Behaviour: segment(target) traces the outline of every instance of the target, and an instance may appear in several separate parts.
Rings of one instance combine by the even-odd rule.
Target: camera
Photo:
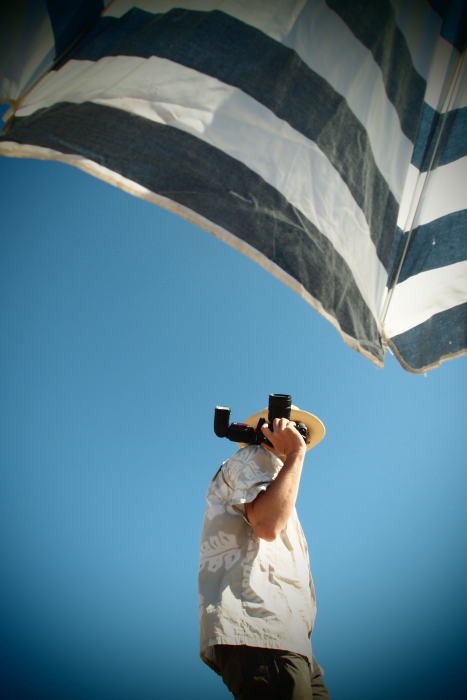
[[[245,423],[229,423],[231,411],[230,407],[222,406],[216,406],[214,418],[214,432],[219,437],[225,437],[232,441],[249,444],[260,444],[264,442],[269,445],[272,445],[263,434],[261,428],[263,424],[267,422],[270,430],[273,431],[273,420],[276,418],[286,418],[290,420],[292,401],[291,395],[285,394],[270,394],[268,405],[268,421],[264,418],[260,418],[255,428]],[[308,443],[308,430],[306,425],[302,422],[294,422],[296,427],[306,443]]]

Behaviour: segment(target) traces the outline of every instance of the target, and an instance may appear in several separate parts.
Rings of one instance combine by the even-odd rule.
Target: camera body
[[[271,444],[264,436],[261,429],[262,425],[267,422],[270,430],[273,431],[273,422],[274,418],[286,418],[290,420],[292,401],[292,396],[284,394],[270,394],[268,406],[268,420],[260,418],[255,428],[245,423],[229,423],[231,411],[230,407],[222,406],[216,406],[214,418],[214,432],[219,437],[225,437],[232,441],[242,443],[258,445],[262,443]],[[301,422],[295,422],[296,427],[306,443],[308,442],[308,430],[306,425]]]

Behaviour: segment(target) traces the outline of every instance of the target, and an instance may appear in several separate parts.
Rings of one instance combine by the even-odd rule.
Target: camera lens
[[[268,416],[268,420],[270,423],[276,418],[285,418],[290,419],[292,399],[291,395],[283,394],[270,394],[269,397]]]

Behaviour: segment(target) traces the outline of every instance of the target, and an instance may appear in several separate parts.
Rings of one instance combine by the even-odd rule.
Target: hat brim
[[[290,419],[297,422],[302,422],[307,426],[308,430],[309,443],[306,444],[306,449],[309,450],[321,441],[325,435],[326,431],[324,424],[317,416],[309,412],[301,410],[297,407],[292,405]],[[255,429],[260,418],[268,419],[268,408],[265,408],[260,411],[252,415],[243,422]],[[246,446],[246,443],[238,443],[240,447]]]

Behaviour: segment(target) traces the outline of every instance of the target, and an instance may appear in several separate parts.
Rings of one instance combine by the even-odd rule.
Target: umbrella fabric
[[[130,192],[179,213],[244,252],[290,286],[337,327],[344,340],[380,366],[389,345],[407,370],[423,371],[464,352],[467,346],[466,125],[467,80],[464,47],[465,3],[367,1],[349,4],[346,0],[196,1],[177,3],[164,0],[93,2],[24,2],[20,13],[13,7],[2,23],[0,98],[12,104],[0,142],[0,154],[66,161]]]

